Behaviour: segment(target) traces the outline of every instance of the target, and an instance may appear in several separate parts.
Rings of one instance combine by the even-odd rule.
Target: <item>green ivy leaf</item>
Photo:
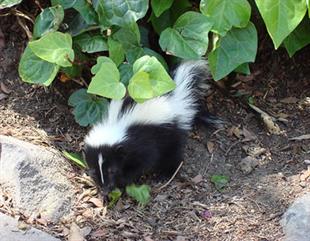
[[[18,70],[19,71],[19,75],[24,82],[36,84],[41,84],[46,86],[50,85],[58,73],[59,67],[58,65],[50,63],[41,59],[35,55],[32,51],[28,45],[21,57]]]
[[[42,11],[36,18],[33,31],[33,38],[38,38],[45,34],[49,32],[56,31],[59,27],[64,18],[64,11],[62,6],[60,5],[55,5],[57,6],[47,8]]]
[[[257,48],[257,33],[254,25],[250,22],[246,28],[239,29],[235,28],[231,29],[227,34],[218,41],[218,46],[211,52],[209,54],[208,58],[211,72],[214,79],[218,80],[224,77],[231,72],[240,65],[247,62],[254,62],[256,56]]]
[[[158,61],[162,64],[164,68],[168,71],[169,69],[168,65],[163,57],[158,53],[149,48],[145,48],[147,47],[143,48],[144,52],[144,55],[148,55],[152,57],[152,56],[156,57]]]
[[[212,175],[211,180],[211,181],[215,186],[217,190],[222,191],[224,187],[228,184],[229,180],[229,177],[224,175]]]
[[[128,90],[129,94],[135,101],[139,103],[143,103],[145,101],[154,97],[153,89],[151,83],[149,74],[143,71],[142,71],[135,73],[130,80],[130,82],[128,86]]]
[[[86,0],[77,0],[73,1],[75,2],[72,7],[78,11],[81,15],[87,24],[92,25],[92,24],[96,24],[98,20],[97,19],[97,15],[90,2]]]
[[[126,193],[131,197],[136,200],[139,204],[143,206],[147,204],[150,200],[150,190],[151,190],[149,186],[144,184],[144,185],[137,186],[133,184],[132,185],[126,186]]]
[[[132,65],[127,63],[122,63],[118,68],[120,73],[121,79],[120,81],[126,86],[128,86],[130,78],[133,76],[133,72]]]
[[[310,21],[308,17],[305,17],[304,19],[297,27],[284,41],[284,45],[291,58],[298,50],[299,50],[310,43]]]
[[[138,0],[140,1],[132,0],[125,0],[127,1],[119,0],[110,1],[102,0],[93,0],[93,4],[96,11],[99,19],[99,23],[104,27],[108,27],[112,25],[116,25],[124,27],[130,25],[145,16],[148,8],[148,0]]]
[[[247,0],[202,0],[200,3],[200,9],[203,14],[209,17],[213,24],[212,31],[222,36],[233,27],[241,28],[247,26],[250,19],[251,11],[251,7]]]
[[[75,164],[79,166],[80,167],[84,168],[84,169],[88,167],[87,164],[83,158],[77,153],[70,152],[64,151],[62,152],[64,156]]]
[[[57,32],[51,32],[46,34],[41,38],[37,40],[29,42],[29,46],[35,55],[36,55],[42,59],[51,63],[55,63],[63,67],[71,66],[74,59],[74,52],[72,48],[72,39],[70,35],[65,33]]]
[[[171,78],[159,61],[154,57],[144,56],[135,61],[133,66],[133,70],[134,76],[130,79],[128,87],[128,91],[130,96],[135,100],[140,103],[152,98],[158,96],[162,95],[174,89],[175,87],[175,82]]]
[[[76,5],[77,0],[51,0],[51,5],[53,6],[57,5],[61,5],[64,9],[68,9],[73,7],[74,5],[75,3]]]
[[[91,35],[88,33],[84,33],[82,34],[77,36],[73,38],[73,42],[75,43],[81,48],[82,52],[93,53],[104,51],[106,51],[108,50],[108,46],[106,41],[104,37],[100,34]]]
[[[82,16],[81,15],[81,14],[76,11],[72,11],[74,12],[70,12],[70,14],[67,14],[65,19],[64,20],[64,24],[68,25],[68,27],[67,31],[72,37],[80,35],[82,33],[86,32],[91,29],[91,26],[88,24],[86,22]]]
[[[156,17],[159,17],[161,14],[172,6],[174,0],[152,0],[151,3],[152,9]]]
[[[137,23],[134,23],[130,25],[130,28],[121,28],[112,35],[112,38],[122,44],[123,49],[126,50],[138,47],[140,46],[140,32]]]
[[[212,26],[210,22],[209,18],[199,13],[189,11],[180,16],[175,23],[173,28],[168,28],[161,33],[159,41],[162,50],[166,51],[178,57],[189,59],[198,59],[207,52],[208,44],[208,34]]]
[[[123,83],[120,82],[120,75],[116,65],[109,58],[105,57],[98,57],[102,59],[97,61],[98,62],[94,69],[91,71],[96,74],[92,79],[87,91],[87,92],[109,98],[114,99],[122,99],[126,93],[126,89]],[[97,66],[99,62],[100,67]]]
[[[81,89],[76,91],[69,97],[68,104],[73,107],[74,107],[73,113],[76,121],[79,125],[84,126],[95,124],[97,122],[101,120],[106,113],[108,108],[108,102],[106,99],[88,94],[86,89]]]
[[[150,18],[152,25],[155,31],[159,34],[167,28],[173,26],[173,25],[178,18],[180,16],[192,7],[191,3],[187,0],[178,0],[173,2],[172,6],[158,17],[157,18],[153,12]]]
[[[122,193],[119,188],[116,188],[108,194],[109,201],[108,208],[110,208],[114,206],[120,198],[122,194]]]
[[[125,57],[125,53],[121,43],[115,40],[110,37],[108,38],[109,56],[114,62],[117,66],[123,62]]]
[[[240,65],[234,70],[235,72],[247,75],[250,75],[250,72],[249,63],[244,63]]]
[[[270,1],[262,0],[255,0],[256,4],[263,19],[266,25],[268,32],[271,37],[275,47],[277,49],[285,38],[295,29],[302,20],[307,10],[307,5],[306,1],[302,0],[274,0]]]
[[[22,0],[0,0],[0,9],[8,8],[18,4],[22,2]]]

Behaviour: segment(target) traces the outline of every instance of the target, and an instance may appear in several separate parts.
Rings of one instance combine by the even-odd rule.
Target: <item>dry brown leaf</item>
[[[36,222],[44,226],[47,226],[48,224],[48,220],[46,218],[40,217],[42,218],[38,218],[37,217]]]
[[[297,137],[289,138],[289,140],[306,140],[310,139],[310,134],[304,134],[306,135],[302,135]]]
[[[0,93],[0,101],[8,97],[6,94]]]
[[[265,125],[270,133],[273,134],[280,135],[282,132],[280,128],[272,119],[269,115],[262,115],[262,118]]]
[[[11,90],[2,82],[0,82],[0,88],[2,92],[6,94],[9,94],[13,91]]]
[[[186,241],[186,238],[183,236],[177,236],[176,239],[176,241]]]
[[[91,233],[91,236],[94,240],[95,238],[101,240],[101,238],[105,238],[106,234],[107,234],[106,230],[102,229],[99,229]]]
[[[207,148],[210,154],[212,154],[214,150],[214,145],[215,147],[214,142],[208,141],[207,144]]]
[[[244,127],[243,126],[242,133],[244,137],[244,141],[246,141],[255,140],[256,138],[256,137],[253,133],[249,131]]]
[[[80,229],[77,224],[73,222],[71,225],[69,234],[68,239],[68,241],[84,241],[84,238],[82,234],[81,233]]]
[[[300,100],[298,98],[294,97],[287,97],[280,100],[281,103],[289,104],[293,104],[298,102]]]
[[[92,218],[94,215],[92,211],[93,210],[88,209],[86,210],[81,214],[86,218]]]
[[[87,201],[92,203],[97,207],[102,208],[103,206],[103,201],[97,198],[93,197],[91,198]]]
[[[203,181],[203,176],[200,174],[198,174],[198,175],[191,179],[193,183],[194,182],[196,184],[201,183],[199,182]]]

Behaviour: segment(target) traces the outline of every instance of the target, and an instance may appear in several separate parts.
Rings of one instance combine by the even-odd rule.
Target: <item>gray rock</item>
[[[17,208],[21,209],[26,215],[37,214],[41,213],[41,216],[54,222],[56,222],[62,217],[70,213],[73,194],[73,187],[64,174],[70,170],[70,166],[59,153],[10,137],[0,136],[0,184],[10,192]]]
[[[60,239],[55,238],[48,234],[44,232],[34,228],[31,228],[23,231],[23,230],[18,229],[18,221],[11,217],[0,213],[0,241],[28,241],[26,240],[33,241],[60,241]]]
[[[283,230],[285,234],[285,241],[310,241],[310,193],[308,193],[303,196],[295,200],[294,202],[285,213],[282,218],[281,223]]]
[[[250,174],[259,163],[257,159],[253,157],[249,156],[245,158],[240,161],[239,166],[240,170],[245,174]]]

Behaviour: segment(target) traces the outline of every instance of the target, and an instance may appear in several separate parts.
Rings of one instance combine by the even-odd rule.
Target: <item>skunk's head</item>
[[[110,191],[114,187],[124,186],[123,181],[124,174],[123,171],[123,167],[125,156],[123,151],[121,147],[117,146],[113,147],[109,146],[91,147],[86,145],[85,152],[85,159],[89,167],[89,173],[99,185],[103,187],[105,191]]]

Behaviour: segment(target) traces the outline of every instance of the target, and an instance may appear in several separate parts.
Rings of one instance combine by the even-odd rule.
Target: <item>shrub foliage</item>
[[[19,74],[24,82],[49,86],[60,72],[68,78],[80,78],[82,71],[88,71],[92,77],[87,88],[76,91],[69,99],[69,104],[74,107],[75,120],[82,126],[92,124],[106,113],[107,99],[122,99],[127,93],[136,101],[141,103],[147,100],[171,91],[175,86],[167,71],[167,59],[174,63],[187,59],[208,58],[211,72],[215,81],[221,79],[233,71],[249,74],[249,63],[255,61],[258,43],[256,27],[250,20],[254,9],[258,9],[276,49],[284,45],[290,57],[310,42],[310,13],[308,0],[203,0],[199,1],[181,0],[91,0],[51,0],[51,6],[44,9],[36,18],[33,28],[33,36],[22,55],[19,66]],[[0,0],[0,9],[18,5],[22,0]]]

